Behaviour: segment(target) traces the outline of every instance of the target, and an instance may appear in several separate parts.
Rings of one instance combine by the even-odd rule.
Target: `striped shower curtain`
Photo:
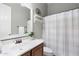
[[[79,9],[74,9],[76,10],[72,10],[60,13],[51,15],[46,17],[44,17],[43,24],[43,38],[45,41],[45,45],[51,48],[52,49],[54,54],[58,56],[79,56]]]

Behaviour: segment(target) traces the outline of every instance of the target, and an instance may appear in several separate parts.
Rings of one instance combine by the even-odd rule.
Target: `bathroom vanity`
[[[4,48],[1,54],[0,55],[1,56],[43,56],[43,42],[45,42],[41,39],[35,39],[33,40],[27,39],[25,40],[21,43],[16,44],[12,44],[8,45],[5,47]],[[7,48],[6,49],[6,47],[7,47]]]

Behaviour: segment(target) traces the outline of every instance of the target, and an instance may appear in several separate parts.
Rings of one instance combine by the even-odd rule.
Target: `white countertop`
[[[35,40],[30,40],[26,42],[18,44],[16,44],[11,47],[7,49],[5,48],[3,53],[0,54],[0,56],[19,56],[26,52],[27,52],[40,44],[44,42],[42,39],[33,39]]]

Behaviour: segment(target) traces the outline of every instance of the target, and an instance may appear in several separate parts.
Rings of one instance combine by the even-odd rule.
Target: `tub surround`
[[[37,46],[43,43],[44,41],[41,39],[35,39],[33,40],[29,39],[25,39],[27,40],[23,40],[22,43],[16,44],[12,43],[14,44],[10,44],[5,46],[4,47],[1,54],[0,55],[1,56],[20,56],[24,54],[24,53],[29,51],[36,47]],[[6,47],[7,47],[7,48],[6,49]]]

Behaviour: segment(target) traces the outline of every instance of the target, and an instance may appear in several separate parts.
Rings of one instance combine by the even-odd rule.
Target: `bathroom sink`
[[[19,51],[24,50],[28,47],[24,47],[29,45],[28,44],[33,40],[29,39],[24,40],[26,39],[22,40],[22,43],[15,44],[15,43],[10,44],[5,46],[6,47],[3,47],[2,53],[5,54],[6,54],[11,51],[11,53],[12,55],[15,51],[17,53]],[[13,53],[13,51],[14,51],[14,52]]]
[[[11,46],[11,49],[20,50],[21,50],[25,47],[24,46],[28,45],[28,43],[29,43],[33,40],[28,39],[26,40],[22,40],[22,43],[15,44],[12,48]]]

